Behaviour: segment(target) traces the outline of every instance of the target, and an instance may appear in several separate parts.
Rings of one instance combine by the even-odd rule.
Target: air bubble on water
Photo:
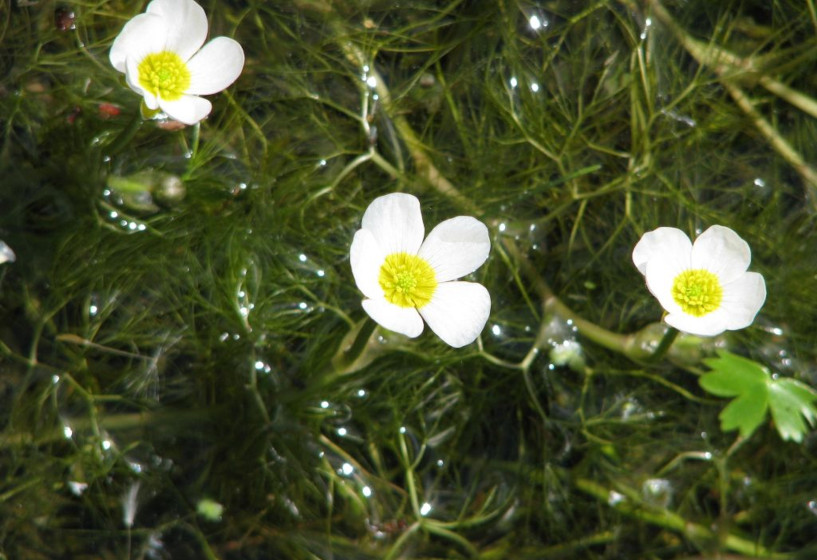
[[[68,486],[72,494],[76,496],[81,496],[88,487],[88,484],[84,482],[68,481]]]
[[[619,504],[625,501],[625,496],[618,492],[613,490],[610,490],[608,496],[608,503],[611,507]]]

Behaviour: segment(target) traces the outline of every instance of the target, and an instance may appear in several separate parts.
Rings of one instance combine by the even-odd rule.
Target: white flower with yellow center
[[[747,243],[728,227],[714,225],[698,236],[693,245],[688,236],[677,228],[663,227],[644,234],[633,250],[633,263],[645,277],[648,288],[667,312],[665,321],[680,331],[701,336],[714,336],[724,331],[741,329],[750,325],[765,301],[766,291],[764,279],[759,273],[747,272],[751,259],[751,252]]]
[[[364,310],[381,326],[413,338],[423,332],[423,319],[444,342],[458,348],[473,342],[482,331],[489,315],[491,304],[489,292],[481,284],[456,280],[474,271],[486,261],[490,250],[489,234],[485,225],[473,217],[461,216],[444,221],[435,227],[424,240],[424,227],[418,198],[408,194],[394,193],[377,198],[369,206],[363,216],[361,229],[356,232],[350,250],[351,267],[357,285],[366,297],[362,303]]]
[[[172,118],[186,124],[195,124],[208,115],[212,107],[210,101],[198,96],[216,93],[231,85],[241,73],[244,63],[244,52],[235,40],[225,37],[216,37],[202,47],[208,33],[208,23],[203,9],[194,0],[152,0],[144,13],[137,15],[128,22],[114,41],[110,51],[110,60],[115,69],[124,73],[129,87],[142,96],[146,107],[152,111],[161,110]]]

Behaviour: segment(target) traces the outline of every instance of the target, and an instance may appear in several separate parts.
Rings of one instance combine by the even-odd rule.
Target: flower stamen
[[[378,280],[387,301],[400,307],[406,308],[410,307],[421,308],[429,303],[437,287],[436,275],[433,269],[427,261],[415,255],[402,252],[388,255],[381,267]]]
[[[169,51],[160,51],[162,52],[148,54],[138,65],[139,84],[149,93],[166,101],[174,101],[181,98],[190,86],[191,80],[191,74],[186,64],[176,53]]]
[[[696,317],[701,317],[715,311],[720,307],[723,297],[723,290],[718,277],[713,273],[704,269],[692,269],[684,271],[676,276],[672,288],[672,297],[681,308],[683,312]]]

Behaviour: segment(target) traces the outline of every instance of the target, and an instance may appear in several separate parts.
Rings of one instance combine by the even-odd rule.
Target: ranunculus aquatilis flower
[[[13,262],[16,260],[16,256],[12,249],[7,245],[4,241],[0,240],[0,264],[7,262]]]
[[[446,220],[437,225],[424,240],[425,231],[418,198],[408,194],[394,193],[375,199],[364,213],[361,229],[356,232],[350,250],[351,267],[357,285],[366,297],[362,304],[365,311],[381,326],[413,338],[423,333],[423,319],[441,339],[452,347],[462,347],[474,341],[482,331],[489,315],[491,303],[489,293],[481,284],[456,280],[474,271],[486,261],[490,250],[489,234],[485,225],[473,217],[461,216]]]
[[[142,96],[146,107],[153,111],[160,109],[170,117],[186,124],[195,124],[208,115],[212,107],[210,102],[199,95],[217,94],[235,81],[243,69],[244,55],[242,48],[235,40],[225,37],[217,37],[204,45],[208,30],[207,19],[203,9],[194,0],[153,0],[147,7],[146,12],[131,19],[115,39],[110,51],[110,60],[115,69],[125,74],[129,87]]]
[[[633,250],[633,263],[645,277],[648,288],[667,312],[665,321],[680,331],[701,336],[715,336],[726,330],[738,330],[750,325],[765,301],[766,291],[764,279],[759,273],[747,272],[751,259],[751,251],[747,243],[728,227],[715,225],[703,232],[694,243],[679,228],[661,227],[644,234]]]

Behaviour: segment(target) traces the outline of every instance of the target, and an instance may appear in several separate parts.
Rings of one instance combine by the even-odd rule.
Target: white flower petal
[[[177,53],[183,61],[189,60],[203,45],[207,35],[208,25],[206,15],[202,7],[193,0],[153,0],[146,9],[146,14],[154,14],[164,19],[167,23],[167,32],[162,50],[168,50]]]
[[[137,65],[148,53],[159,52],[164,49],[168,32],[167,21],[161,17],[154,14],[139,14],[127,22],[112,44],[109,56],[110,61],[116,70],[126,73],[126,66],[128,59],[133,59]]]
[[[226,88],[236,80],[242,71],[245,60],[243,50],[239,43],[232,39],[225,37],[217,37],[209,42],[188,61],[188,68],[191,74],[191,83],[186,93],[201,95],[206,95],[216,93]]]
[[[4,241],[0,241],[0,264],[7,262],[13,262],[16,260],[16,256],[14,252]]]
[[[153,110],[158,109],[158,103],[154,95],[144,90],[139,82],[139,73],[138,68],[139,60],[134,57],[128,57],[126,61],[126,67],[125,71],[126,75],[126,81],[128,85],[132,90],[145,98],[145,103]]]
[[[748,272],[739,278],[723,286],[723,299],[721,308],[727,315],[727,329],[736,330],[748,327],[753,321],[766,299],[766,286],[762,275],[754,272]]]
[[[362,229],[369,229],[386,255],[401,252],[416,254],[422,243],[424,235],[424,228],[419,201],[415,196],[402,193],[394,193],[376,198],[366,210],[362,219]]]
[[[646,274],[647,262],[656,255],[671,255],[685,263],[684,268],[688,266],[690,256],[692,248],[692,244],[688,236],[679,229],[670,227],[661,227],[644,234],[634,248],[632,256],[634,264],[642,274]]]
[[[158,106],[170,117],[185,124],[192,125],[198,122],[204,118],[210,113],[212,106],[208,100],[201,97],[189,95],[183,95],[179,100],[169,101],[162,99],[158,99]]]
[[[474,341],[482,331],[489,316],[491,305],[490,295],[485,287],[478,283],[466,282],[447,282],[438,285],[431,301],[426,305],[419,309],[419,313],[425,320],[433,331],[445,342],[451,346],[457,348],[464,346]]]
[[[487,227],[475,218],[466,216],[459,216],[442,222],[431,231],[419,250],[418,255],[427,261],[431,265],[435,272],[437,282],[445,282],[459,278],[472,272],[484,263],[490,253],[490,241]]]
[[[665,318],[666,323],[683,332],[700,336],[714,336],[720,334],[727,329],[727,324],[728,316],[721,308],[719,310],[700,317],[696,317],[682,312],[668,314]]]
[[[385,296],[379,282],[379,275],[385,256],[370,230],[362,229],[356,232],[350,250],[350,263],[357,286],[367,298],[381,299]]]
[[[723,226],[716,225],[710,227],[697,238],[692,249],[691,264],[694,269],[702,268],[714,273],[718,276],[722,284],[730,282],[741,276],[747,270],[751,260],[751,251],[748,244],[731,229]]]
[[[648,289],[656,297],[663,308],[671,314],[676,313],[682,313],[681,308],[672,295],[672,289],[677,276],[688,268],[688,260],[677,259],[671,253],[661,254],[656,253],[646,264],[645,277]]]
[[[422,319],[415,308],[403,308],[390,303],[383,299],[365,299],[362,303],[363,308],[372,319],[380,325],[387,329],[404,335],[411,338],[415,338],[421,334],[424,328]]]

